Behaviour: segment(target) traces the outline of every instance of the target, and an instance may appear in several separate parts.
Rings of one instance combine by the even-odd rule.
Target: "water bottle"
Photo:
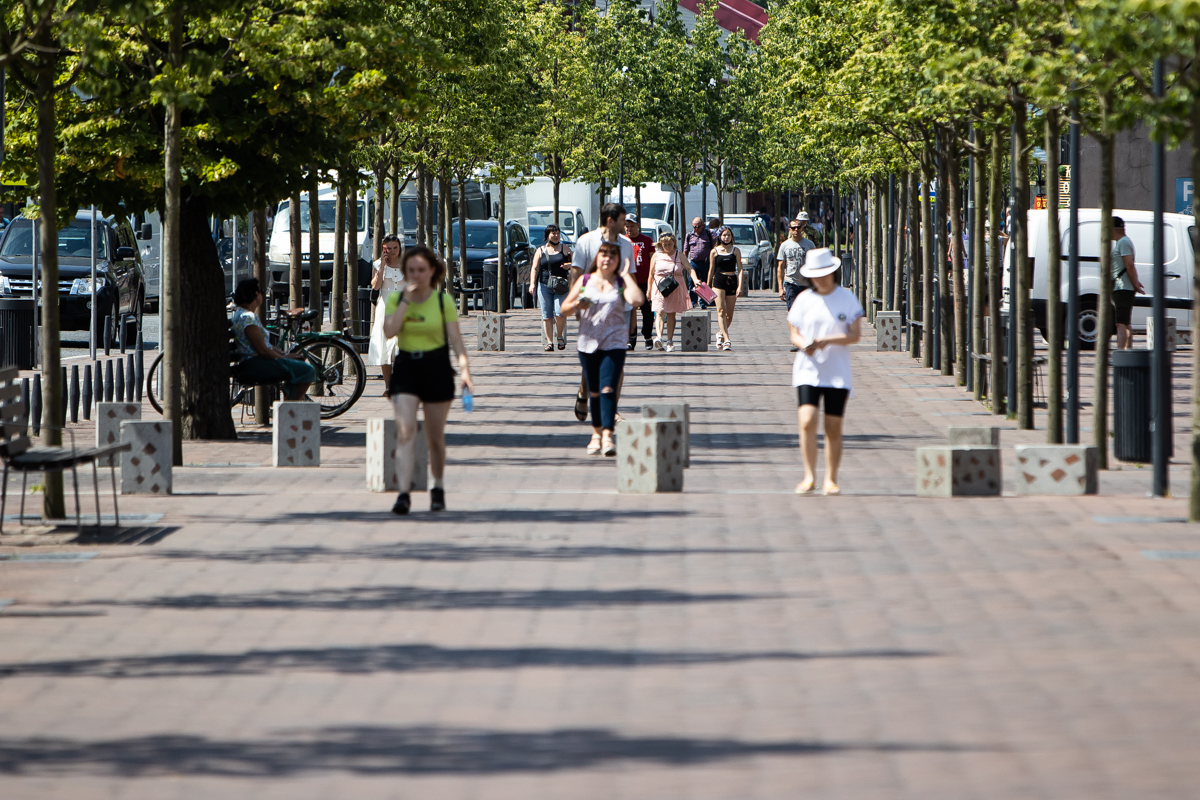
[[[462,406],[464,411],[468,413],[472,412],[474,407],[473,396],[469,388],[464,386],[462,393]]]

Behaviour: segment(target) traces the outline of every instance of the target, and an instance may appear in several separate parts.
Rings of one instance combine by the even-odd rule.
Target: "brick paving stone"
[[[1034,431],[1021,431],[903,353],[876,352],[871,334],[855,349],[856,393],[849,406],[842,498],[794,496],[800,474],[783,304],[762,292],[738,302],[731,352],[630,354],[622,409],[668,400],[691,403],[693,460],[683,495],[618,496],[613,460],[584,456],[589,430],[571,416],[579,365],[572,351],[542,353],[533,312],[510,314],[504,352],[472,352],[477,412],[450,417],[449,512],[430,516],[422,492],[403,521],[389,514],[391,497],[367,493],[363,479],[366,419],[389,413],[375,377],[357,408],[322,429],[322,466],[302,473],[270,468],[270,432],[243,425],[239,442],[188,442],[172,498],[122,497],[124,514],[159,514],[171,534],[150,546],[17,547],[0,538],[0,552],[97,551],[87,562],[0,561],[0,684],[0,798],[697,798],[1191,798],[1199,775],[1200,560],[1149,560],[1142,551],[1200,551],[1186,514],[1190,349],[1175,353],[1176,454],[1170,473],[1178,498],[1148,499],[1149,469],[1113,463],[1095,497],[1017,497],[1012,444],[1044,441],[1044,409]],[[998,498],[926,499],[913,494],[914,448],[943,443],[949,425],[1002,426],[1006,492]]]

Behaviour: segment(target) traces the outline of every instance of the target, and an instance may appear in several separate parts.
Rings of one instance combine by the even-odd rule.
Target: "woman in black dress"
[[[717,233],[718,244],[711,252],[708,284],[716,295],[716,305],[718,312],[719,331],[717,337],[717,348],[728,351],[732,348],[729,333],[737,297],[741,291],[744,278],[742,257],[739,249],[734,246],[734,238],[732,230],[725,225]]]

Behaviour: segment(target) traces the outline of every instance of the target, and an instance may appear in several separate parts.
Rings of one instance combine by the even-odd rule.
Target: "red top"
[[[648,282],[650,273],[650,265],[654,252],[654,240],[644,233],[631,238],[634,250],[634,263],[636,267],[636,275],[638,284],[644,284]]]

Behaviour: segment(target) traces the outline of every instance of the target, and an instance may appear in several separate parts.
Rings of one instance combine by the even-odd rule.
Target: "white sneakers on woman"
[[[664,346],[660,336],[656,335],[653,339],[652,345],[655,350],[663,350]]]
[[[667,342],[664,347],[665,352],[673,352],[675,348],[673,342]]]

